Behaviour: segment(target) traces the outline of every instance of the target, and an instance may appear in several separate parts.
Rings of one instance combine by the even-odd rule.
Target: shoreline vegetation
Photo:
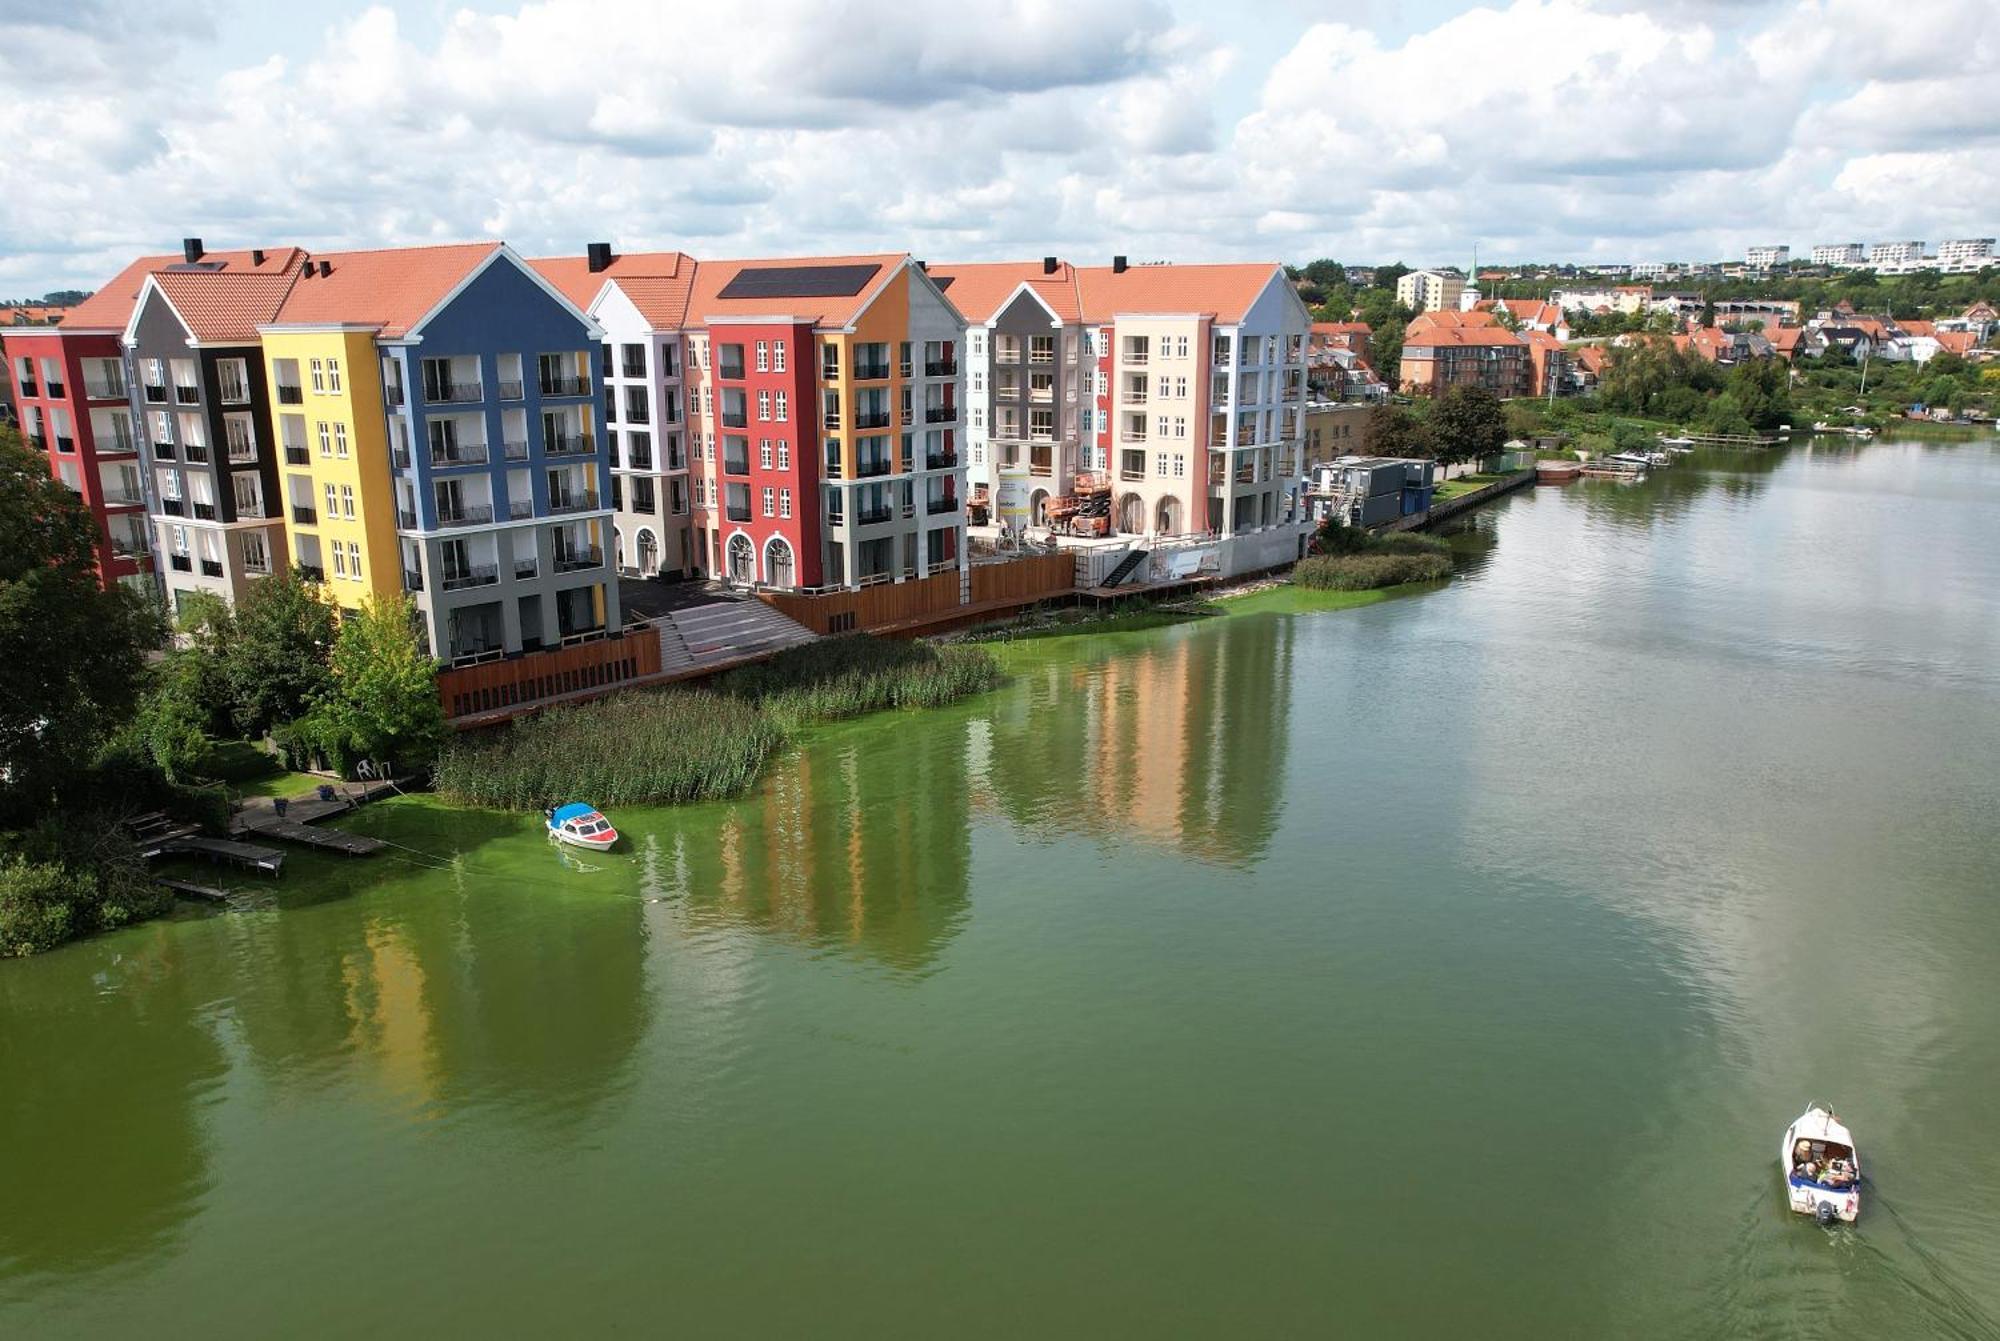
[[[982,647],[894,641],[857,633],[789,648],[768,661],[726,672],[701,689],[635,690],[517,720],[505,726],[461,736],[447,745],[434,770],[434,790],[446,802],[489,808],[533,810],[582,798],[595,805],[674,804],[729,799],[753,787],[771,758],[809,726],[887,709],[941,706],[999,686],[1006,677],[998,662]]]

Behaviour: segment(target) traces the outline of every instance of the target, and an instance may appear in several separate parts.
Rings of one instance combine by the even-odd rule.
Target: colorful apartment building
[[[431,653],[453,664],[554,646],[621,626],[615,577],[607,561],[611,527],[607,447],[597,431],[594,373],[602,331],[503,242],[478,243],[313,255],[278,310],[260,326],[275,432],[284,445],[283,496],[294,522],[292,558],[346,606],[398,588],[411,594]]]
[[[269,388],[258,335],[300,276],[303,253],[294,248],[208,254],[197,239],[188,239],[181,259],[145,271],[121,339],[128,362],[131,412],[140,426],[148,461],[153,540],[170,609],[180,610],[191,595],[202,591],[232,602],[287,556],[275,435],[271,429]]]
[[[30,446],[45,454],[51,474],[75,492],[89,509],[97,528],[97,568],[103,583],[122,582],[150,590],[152,561],[147,524],[144,474],[129,396],[121,338],[140,279],[149,267],[171,263],[173,256],[159,256],[137,261],[96,296],[62,315],[63,325],[18,325],[0,334],[17,421]]]
[[[700,262],[696,267],[685,322],[695,548],[707,573],[735,584],[781,588],[848,587],[966,570],[958,354],[966,324],[917,262],[906,255]]]
[[[1055,261],[936,267],[933,273],[971,322],[974,484],[996,489],[1002,475],[1026,463],[1029,523],[1039,524],[1050,499],[1068,492],[1078,469],[1106,474],[1113,494],[1112,526],[1125,535],[1234,536],[1289,526],[1297,516],[1296,483],[1300,475],[1309,312],[1277,264],[1132,266],[1119,256],[1108,267],[1078,267]],[[1069,439],[1073,387],[1076,439]]]
[[[703,550],[696,544],[687,405],[685,327],[696,262],[682,252],[616,254],[608,243],[592,243],[584,256],[537,259],[532,266],[604,329],[599,362],[613,516],[612,561],[619,572],[638,577],[692,577],[705,571]]]
[[[1419,313],[1407,326],[1398,379],[1400,389],[1409,395],[1440,396],[1455,385],[1479,386],[1501,398],[1529,394],[1534,383],[1534,367],[1528,344],[1499,323],[1489,311]]]

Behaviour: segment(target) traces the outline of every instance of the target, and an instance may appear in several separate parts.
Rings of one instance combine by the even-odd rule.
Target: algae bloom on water
[[[453,742],[435,769],[436,790],[449,801],[526,810],[586,797],[599,806],[646,803],[673,804],[727,798],[746,791],[793,728],[889,708],[938,706],[995,687],[1005,678],[996,661],[981,649],[894,642],[860,635],[814,642],[718,677],[712,690],[635,691],[548,712]]]

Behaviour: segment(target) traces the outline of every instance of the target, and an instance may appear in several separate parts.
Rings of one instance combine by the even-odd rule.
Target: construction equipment
[[[1047,522],[1051,530],[1074,536],[1104,536],[1110,533],[1110,482],[1107,475],[1101,472],[1083,471],[1075,474],[1070,494],[1048,500],[1046,507]]]

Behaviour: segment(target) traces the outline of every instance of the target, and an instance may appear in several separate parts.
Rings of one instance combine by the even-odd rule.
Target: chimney
[[[318,274],[323,278],[329,275],[331,271],[331,262],[323,259],[318,262]]]
[[[917,260],[916,264],[919,270],[927,274],[928,272],[928,262],[925,260]]]
[[[266,257],[266,253],[264,249],[252,249],[253,266],[261,266],[265,261]]]
[[[1128,258],[1124,255],[1114,255],[1112,263],[1113,273],[1120,274],[1125,273],[1128,268]]]
[[[1042,260],[1042,270],[1045,275],[1055,274],[1059,265],[1059,259],[1054,256],[1045,256]]]
[[[607,242],[594,242],[587,245],[587,257],[588,271],[593,274],[600,273],[609,268],[612,260],[612,251],[611,244]]]
[[[183,248],[184,258],[187,263],[197,262],[202,258],[204,251],[202,240],[196,237],[190,237],[183,240]]]

